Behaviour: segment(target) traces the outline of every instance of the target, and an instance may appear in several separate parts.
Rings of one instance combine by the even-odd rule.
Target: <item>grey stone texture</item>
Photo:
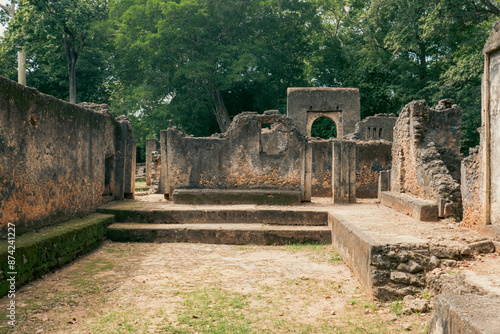
[[[301,203],[303,193],[299,190],[275,190],[253,189],[176,189],[173,193],[173,199],[175,204],[244,204],[267,205],[297,205]]]
[[[161,156],[159,151],[152,151],[151,154],[151,158],[148,164],[149,165],[150,177],[149,176],[150,182],[150,188],[148,192],[152,194],[160,193],[159,188],[160,190],[161,170]],[[158,147],[159,149],[159,144]]]
[[[463,226],[472,227],[483,227],[485,218],[484,215],[484,179],[482,155],[483,155],[482,146],[480,145],[473,148],[469,149],[469,156],[462,160],[461,171],[461,191],[463,210],[463,217],[462,222]]]
[[[309,140],[307,145],[310,145],[311,153],[311,197],[332,197],[332,139],[329,140]]]
[[[152,154],[154,152],[160,152],[160,142],[156,139],[146,139],[146,183],[147,185],[151,185],[151,164],[153,159]]]
[[[263,114],[248,112],[237,115],[226,133],[206,138],[197,138],[186,135],[174,127],[170,127],[166,133],[162,132],[162,150],[166,155],[166,167],[162,179],[166,178],[164,191],[171,198],[175,189],[249,189],[299,190],[304,192],[304,178],[306,138],[298,132],[292,121],[275,111],[268,111]],[[272,149],[267,143],[271,141],[270,136],[274,136],[274,145]],[[266,124],[274,124],[270,130],[265,127]]]
[[[125,159],[130,156],[122,154],[121,137],[127,142],[131,142],[131,131],[125,127],[125,133],[104,105],[87,104],[82,106],[68,103],[38,92],[34,89],[23,86],[0,76],[0,190],[0,222],[2,230],[1,237],[6,237],[6,223],[15,223],[17,235],[52,225],[93,212],[103,202],[103,196],[124,197],[125,174]],[[135,174],[135,168],[129,176],[133,181]]]
[[[378,192],[379,172],[388,171],[392,168],[392,143],[385,140],[380,140],[364,141],[356,140],[356,198],[378,198]]]
[[[360,121],[360,101],[359,90],[354,88],[298,88],[294,87],[287,90],[287,116],[291,118],[296,125],[298,130],[302,135],[310,137],[312,125],[317,118],[323,117],[327,117],[331,119],[335,122],[337,130],[337,138],[343,138],[344,135],[354,132],[356,123]]]
[[[435,109],[429,108],[425,101],[414,101],[405,106],[397,120],[394,132],[394,140],[392,150],[391,191],[409,194],[438,203],[443,200],[445,201],[444,210],[444,217],[454,217],[459,219],[461,215],[460,168],[461,157],[460,153],[461,129],[462,122],[461,115],[461,109],[450,100],[442,100]]]
[[[434,313],[430,324],[429,333],[434,334],[453,334],[457,333],[478,334],[493,334],[500,333],[500,297],[496,296],[479,296],[471,294],[459,295],[443,294],[436,297],[434,303]]]
[[[357,123],[356,124],[354,132],[347,134],[344,136],[346,139],[367,141],[374,140],[384,140],[392,142],[393,140],[393,132],[397,119],[396,115],[391,113],[392,114],[376,114],[376,115],[367,117],[363,120]]]
[[[483,50],[485,64],[482,85],[482,123],[483,133],[481,147],[481,177],[484,181],[484,191],[481,195],[484,205],[483,218],[480,225],[491,224],[494,226],[500,226],[500,169],[496,166],[500,161],[500,98],[500,21],[495,23]]]
[[[356,199],[356,143],[353,141],[341,140],[343,141],[336,141],[332,142],[332,196],[334,204],[355,203]]]
[[[146,179],[146,163],[136,163],[136,173],[135,177],[136,181],[145,181]]]
[[[432,201],[425,200],[418,198],[412,197],[408,195],[386,191],[380,193],[380,203],[397,211],[408,215],[418,220],[425,221],[437,221],[439,218],[437,204]]]

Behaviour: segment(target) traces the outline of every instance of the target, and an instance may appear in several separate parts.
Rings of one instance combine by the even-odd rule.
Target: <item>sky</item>
[[[0,36],[3,36],[5,28],[4,26],[0,25]],[[0,4],[7,5],[9,3],[10,5],[10,1],[8,0],[0,0]],[[3,11],[3,9],[0,9],[1,10]]]

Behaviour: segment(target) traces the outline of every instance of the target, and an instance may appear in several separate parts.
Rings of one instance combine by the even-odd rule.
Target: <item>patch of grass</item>
[[[401,300],[397,300],[393,302],[392,301],[390,308],[391,312],[393,312],[396,316],[400,316],[402,314],[403,304]]]
[[[245,317],[245,310],[249,304],[246,295],[228,291],[218,288],[205,288],[187,292],[183,292],[184,301],[182,307],[178,312],[176,325],[167,321],[161,328],[163,331],[171,333],[190,333],[194,332],[205,333],[258,333],[253,327],[251,319]]]
[[[141,187],[145,187],[147,186],[146,181],[135,181],[135,186],[136,188]]]
[[[332,245],[328,245],[317,243],[306,243],[302,244],[290,244],[282,246],[284,250],[292,252],[302,252],[312,254],[313,259],[318,262],[328,262],[338,264],[343,263],[343,258],[338,252],[334,250]]]

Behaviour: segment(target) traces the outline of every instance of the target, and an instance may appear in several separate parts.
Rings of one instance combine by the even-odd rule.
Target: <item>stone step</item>
[[[328,226],[328,213],[324,211],[275,209],[262,209],[222,206],[215,208],[194,208],[190,206],[176,209],[168,206],[158,206],[152,207],[146,205],[142,208],[127,205],[126,201],[118,204],[111,203],[98,209],[100,213],[112,214],[116,216],[116,220],[120,222],[135,222],[159,224],[232,224],[236,223],[241,224],[256,224],[279,225],[306,226]]]
[[[246,245],[246,244],[263,245],[279,245],[297,243],[316,243],[331,244],[331,230],[326,226],[281,226],[257,224],[151,224],[129,223],[116,223],[109,226],[107,230],[107,238],[113,241],[122,242],[179,242],[225,244]]]
[[[242,204],[269,205],[297,205],[301,204],[302,194],[301,190],[285,190],[263,189],[176,189],[173,193],[173,199],[175,204]]]

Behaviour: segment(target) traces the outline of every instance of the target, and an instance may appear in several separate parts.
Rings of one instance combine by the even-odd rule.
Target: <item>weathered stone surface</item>
[[[378,198],[378,189],[379,173],[383,171],[389,171],[391,168],[392,152],[391,154],[392,143],[384,140],[370,141],[357,141],[356,142],[356,198]]]
[[[462,225],[469,227],[480,227],[484,225],[485,216],[484,215],[484,178],[482,157],[483,153],[480,145],[473,148],[469,149],[469,156],[463,159],[461,165],[461,193],[463,209],[463,214]]]
[[[172,197],[174,189],[252,189],[297,190],[304,191],[304,174],[306,139],[296,129],[291,120],[277,113],[267,113],[263,115],[248,112],[237,115],[234,119],[228,131],[224,134],[207,138],[196,138],[185,135],[177,129],[172,127],[167,130],[165,150],[166,158],[166,192]],[[261,141],[266,124],[275,124],[276,146],[271,152]],[[266,131],[266,136],[271,135]]]
[[[391,208],[397,211],[408,215],[416,219],[424,221],[438,221],[438,208],[436,204],[430,201],[425,200],[409,196],[409,195],[395,193],[393,192],[381,192],[380,200],[382,204]]]
[[[421,198],[431,200],[437,203],[445,201],[443,213],[445,217],[454,217],[459,219],[461,215],[460,172],[461,156],[460,152],[461,130],[462,121],[460,108],[453,104],[453,100],[442,100],[435,109],[429,108],[425,101],[414,101],[405,106],[399,117],[394,130],[394,141],[392,151],[391,192],[408,193]]]
[[[173,193],[173,199],[175,204],[246,204],[269,205],[297,205],[301,203],[302,194],[300,190],[276,190],[254,189],[238,190],[240,189],[176,189]]]
[[[175,224],[171,225],[159,224],[112,224],[107,231],[107,236],[110,240],[124,242],[184,242],[245,245],[243,244],[264,245],[281,245],[293,243],[322,243],[326,244],[331,242],[331,233],[328,227],[277,226],[267,226],[260,224],[226,224],[222,225],[206,224]]]
[[[417,313],[424,313],[430,310],[430,304],[428,300],[417,298],[411,295],[410,295],[403,297],[403,308],[402,313],[406,314]]]
[[[429,334],[453,334],[457,333],[480,334],[492,334],[500,332],[500,298],[497,296],[458,295],[443,294],[436,297],[434,303],[434,314],[431,321]]]
[[[156,139],[146,139],[146,160],[145,164],[146,168],[146,183],[147,185],[151,185],[151,177],[152,173],[151,166],[153,162],[153,158],[152,153],[155,152],[160,152],[160,142]]]
[[[6,238],[6,223],[16,224],[16,234],[39,229],[93,212],[102,203],[103,195],[123,198],[124,188],[117,188],[117,184],[124,183],[124,172],[120,173],[119,165],[124,163],[125,155],[120,155],[115,133],[120,132],[117,123],[109,113],[105,105],[85,104],[85,108],[65,102],[38,92],[34,89],[19,85],[8,79],[0,77],[0,217],[1,237]],[[135,178],[135,167],[129,178]]]
[[[332,139],[329,140],[311,140],[307,142],[311,147],[312,161],[311,168],[312,172],[311,179],[311,195],[314,197],[332,197]]]
[[[58,268],[70,262],[80,255],[85,253],[100,245],[105,237],[107,226],[114,222],[114,216],[110,215],[96,213],[83,218],[71,220],[58,226],[46,228],[37,233],[27,233],[21,236],[17,237],[15,246],[16,268],[16,286],[19,287],[30,281],[38,278],[50,271]],[[9,243],[5,240],[0,241],[0,270],[3,275],[13,271],[8,269],[8,249]],[[9,289],[9,285],[3,276],[0,282],[0,296],[6,295]]]
[[[355,131],[351,134],[346,134],[344,138],[352,140],[370,141],[373,140],[384,140],[392,142],[393,140],[393,129],[397,120],[397,116],[394,114],[376,114],[376,115],[368,117],[361,121],[357,123],[355,127]]]
[[[287,116],[291,118],[296,125],[299,132],[305,136],[311,137],[311,128],[314,121],[320,117],[327,117],[331,119],[336,123],[337,133],[337,138],[343,138],[344,135],[354,132],[356,124],[360,119],[360,98],[358,89],[350,88],[294,88],[287,89]]]
[[[202,206],[194,207],[191,205],[176,205],[169,203],[170,205],[141,202],[127,201],[109,203],[99,208],[97,212],[109,214],[113,214],[119,222],[146,222],[158,224],[162,223],[169,224],[203,224],[209,222],[215,224],[237,223],[244,224],[286,225],[325,226],[328,224],[328,214],[324,211],[315,211],[300,209],[295,206],[287,208],[282,207],[272,209],[252,206],[248,205],[242,206]]]
[[[350,203],[356,203],[356,143],[353,141],[341,140],[343,141],[332,141],[332,187],[333,203],[335,204]]]

